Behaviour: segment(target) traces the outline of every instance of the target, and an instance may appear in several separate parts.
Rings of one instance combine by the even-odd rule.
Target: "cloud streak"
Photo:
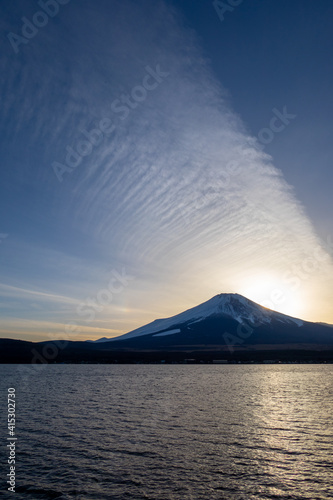
[[[103,269],[125,265],[138,280],[126,293],[128,325],[139,311],[151,310],[153,320],[156,311],[175,313],[175,302],[190,306],[218,292],[235,290],[243,279],[255,279],[257,274],[282,274],[311,254],[320,243],[305,210],[269,156],[231,108],[227,92],[215,78],[194,34],[182,25],[177,13],[163,1],[115,1],[111,19],[103,15],[104,1],[97,5],[82,1],[78,17],[77,6],[71,3],[59,15],[58,24],[50,22],[29,45],[30,52],[21,50],[21,82],[16,81],[15,70],[2,60],[2,67],[8,70],[9,89],[1,88],[9,103],[4,109],[3,121],[16,138],[23,134],[23,144],[32,146],[25,170],[17,166],[21,182],[26,187],[33,186],[40,197],[44,191],[48,197],[49,217],[57,231],[75,232],[92,245],[85,251],[74,240],[62,241],[60,256],[64,276],[77,257],[81,269],[64,280],[63,289],[72,288],[73,298],[63,297],[67,305],[77,303],[83,295],[74,281],[78,278],[84,289],[96,290],[103,283]],[[92,130],[105,118],[115,127],[112,135],[104,138],[59,185],[52,169],[53,161],[64,161],[66,146],[75,146],[82,136],[82,129]],[[130,95],[145,78],[147,66],[154,68],[169,73],[167,78],[134,107],[127,105],[128,113],[115,112],[112,103],[124,104],[123,96]],[[322,290],[321,295],[326,297],[333,278],[332,261],[328,258],[303,286]],[[56,288],[46,283],[38,299],[60,301],[65,293],[52,291]],[[42,67],[47,57],[53,58],[54,65],[47,65],[38,82],[30,75]],[[60,48],[54,46],[60,24],[66,35]],[[84,270],[78,252],[83,253],[91,268]],[[48,242],[45,257],[53,255],[52,245]],[[18,104],[12,112],[13,95],[18,95]],[[119,324],[124,321],[124,314],[114,317]],[[27,121],[32,123],[31,130],[25,130]],[[150,20],[149,26],[145,18],[148,11]],[[167,301],[159,307],[157,301]]]

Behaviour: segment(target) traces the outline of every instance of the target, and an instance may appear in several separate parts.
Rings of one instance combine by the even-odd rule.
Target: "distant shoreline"
[[[0,364],[28,364],[34,366],[53,364],[228,364],[251,363],[255,364],[292,363],[333,363],[333,347],[313,344],[301,344],[297,348],[296,344],[275,345],[244,345],[230,353],[224,346],[209,346],[187,347],[168,349],[146,350],[113,348],[109,345],[83,342],[69,342],[62,348],[60,341],[36,343],[11,339],[0,339]]]

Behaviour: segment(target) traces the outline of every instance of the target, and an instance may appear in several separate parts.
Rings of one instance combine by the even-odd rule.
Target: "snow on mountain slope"
[[[173,330],[169,330],[165,332],[154,334],[153,337],[160,337],[165,336],[172,335],[176,333],[180,333],[182,331],[179,329],[175,329]]]
[[[220,294],[199,305],[172,317],[163,319],[156,320],[149,324],[134,330],[128,333],[114,338],[108,339],[102,338],[95,342],[101,342],[130,339],[144,335],[155,334],[159,332],[165,333],[173,327],[185,323],[190,325],[212,316],[224,316],[231,317],[241,323],[248,321],[249,323],[261,324],[270,323],[273,318],[282,322],[295,323],[300,327],[304,323],[300,320],[265,308],[238,294]],[[173,329],[172,333],[175,333]]]

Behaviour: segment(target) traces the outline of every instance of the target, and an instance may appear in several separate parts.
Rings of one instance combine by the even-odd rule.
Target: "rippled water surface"
[[[333,425],[333,365],[46,365],[36,372],[26,365],[24,373],[17,365],[0,365],[1,389],[1,421],[2,447],[0,496],[18,499],[150,499],[154,500],[181,499],[310,499],[333,499],[332,477]],[[17,394],[17,494],[6,493],[7,456],[6,446],[6,393],[8,387],[15,387]]]

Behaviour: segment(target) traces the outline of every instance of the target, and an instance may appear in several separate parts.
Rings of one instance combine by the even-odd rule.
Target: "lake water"
[[[31,366],[0,365],[1,395],[1,432],[0,497],[20,499],[97,499],[205,500],[224,499],[246,500],[271,499],[333,499],[332,475],[333,434],[333,365],[45,365],[36,372]],[[7,492],[7,399],[7,387],[16,387],[16,494]]]

